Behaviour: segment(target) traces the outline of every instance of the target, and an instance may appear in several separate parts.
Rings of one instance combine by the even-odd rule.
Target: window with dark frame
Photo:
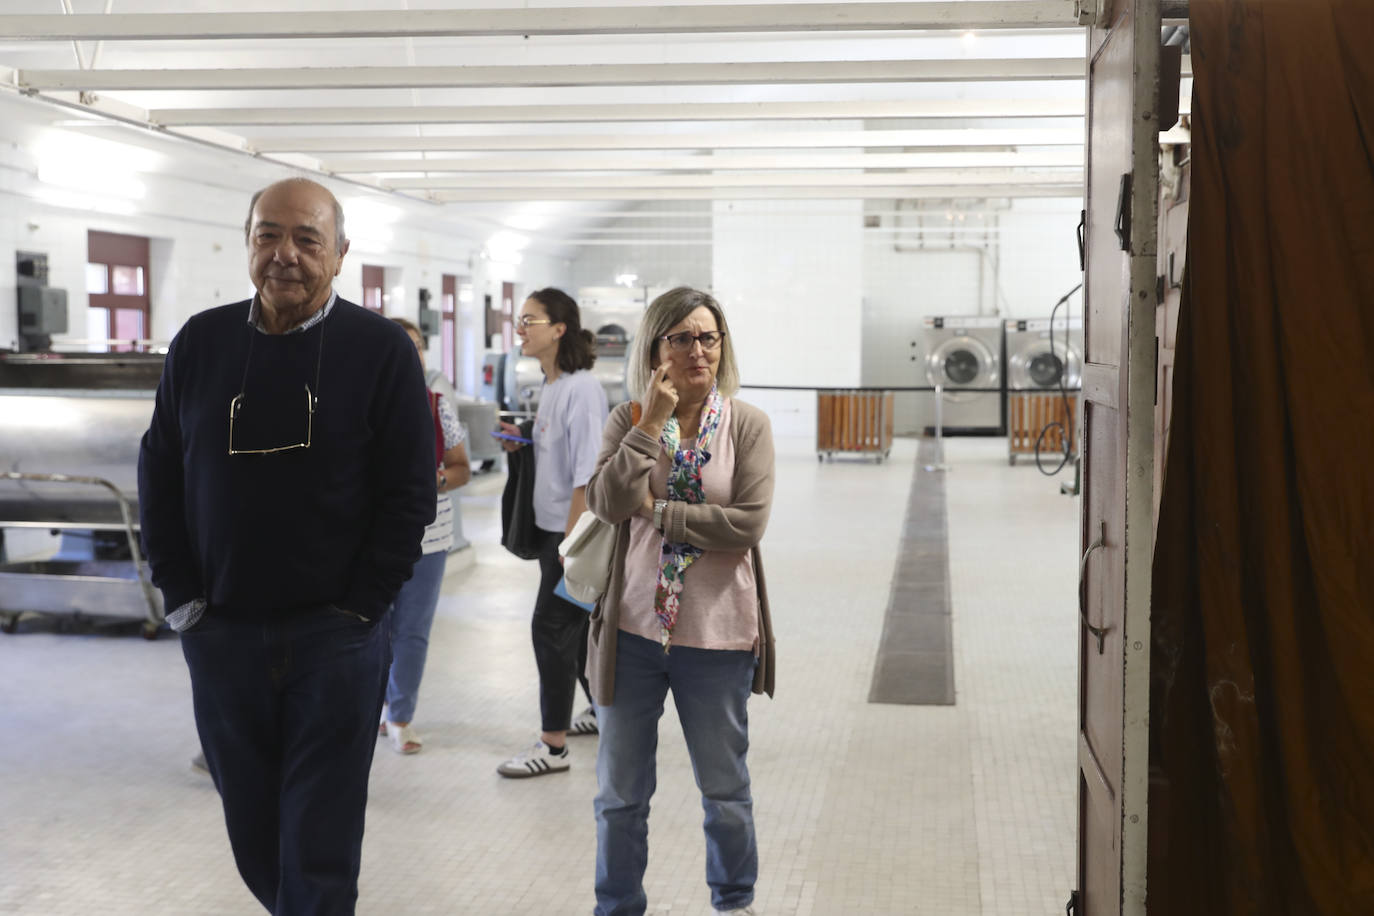
[[[383,267],[370,265],[362,265],[363,306],[380,314],[384,313],[384,291],[385,279]]]
[[[442,370],[444,375],[457,388],[457,368],[456,364],[457,342],[456,302],[457,298],[457,277],[444,273],[441,277],[441,287],[440,310],[442,318],[441,330],[442,348]]]
[[[149,348],[151,301],[149,286],[150,239],[144,237],[90,230],[88,234],[87,283],[91,348],[105,352],[147,352]]]

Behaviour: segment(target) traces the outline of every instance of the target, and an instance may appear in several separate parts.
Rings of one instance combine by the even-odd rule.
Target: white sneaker
[[[570,755],[566,745],[561,754],[555,754],[542,740],[538,740],[530,747],[501,764],[497,770],[500,775],[511,778],[524,778],[538,776],[569,769]]]
[[[567,731],[569,735],[591,735],[598,734],[599,730],[594,708],[589,706],[573,718]]]

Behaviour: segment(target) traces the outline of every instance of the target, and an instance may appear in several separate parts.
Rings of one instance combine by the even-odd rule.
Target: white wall
[[[585,245],[580,248],[571,268],[571,283],[574,288],[614,286],[619,275],[634,274],[638,279],[633,286],[667,288],[682,286],[706,288],[713,282],[710,203],[661,201],[637,206],[630,209],[668,214],[663,216],[625,217],[606,221],[597,234],[608,241],[623,237],[625,244]],[[691,244],[652,244],[656,241],[687,242]]]
[[[135,176],[145,192],[137,199],[123,199],[58,188],[38,176],[50,143],[89,144],[82,134],[45,127],[53,115],[37,103],[6,98],[0,101],[0,349],[18,346],[15,251],[38,251],[48,255],[50,285],[68,290],[68,334],[55,337],[56,344],[87,336],[88,297],[84,289],[88,230],[100,230],[147,237],[151,240],[148,285],[151,302],[151,338],[167,342],[191,314],[207,308],[252,296],[242,225],[252,191],[294,172],[283,166],[125,131],[102,132],[106,150],[127,146],[116,141],[130,137],[129,154],[146,164]],[[503,279],[517,283],[517,301],[528,288],[569,283],[570,260],[526,250],[516,263],[499,264],[483,259],[481,234],[456,232],[431,205],[372,194],[350,185],[325,181],[351,212],[357,199],[376,199],[366,219],[348,218],[346,229],[353,243],[334,286],[342,298],[360,301],[362,263],[386,267],[386,314],[418,318],[418,288],[427,286],[438,300],[443,273],[472,278],[475,301],[458,305],[460,390],[476,393],[483,345],[482,293],[490,291],[498,302]],[[428,355],[430,366],[441,364],[441,342],[433,338]]]
[[[863,259],[861,200],[836,201],[717,201],[713,208],[713,290],[727,315],[743,381],[747,384],[786,386],[855,386],[861,379]],[[746,392],[744,396],[771,410],[776,434],[815,437],[815,395],[810,392]]]
[[[1055,302],[1082,280],[1077,248],[1076,231],[1083,203],[1076,199],[1014,200],[1011,210],[999,216],[1000,236],[1000,284],[1008,318],[1047,318]],[[1069,300],[1073,315],[1082,317],[1081,290]]]

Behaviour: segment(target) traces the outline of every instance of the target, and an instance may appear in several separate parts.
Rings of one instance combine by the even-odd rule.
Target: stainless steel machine
[[[0,629],[12,632],[21,613],[75,614],[142,620],[144,636],[154,636],[164,616],[160,597],[151,585],[137,540],[137,460],[140,438],[148,426],[163,357],[155,354],[94,354],[0,353],[0,529],[33,529],[66,532],[92,532],[105,549],[91,551],[89,558],[0,563]]]
[[[149,425],[164,358],[161,354],[0,353],[0,530],[61,531],[64,548],[54,559],[0,562],[0,630],[12,632],[23,612],[142,620],[144,636],[155,636],[164,617],[161,596],[152,586],[138,543],[137,464],[140,440]],[[487,433],[496,426],[496,404],[456,398],[459,418],[470,430],[469,457],[474,462],[493,460],[501,453]],[[458,502],[455,498],[455,548],[465,546]],[[68,544],[80,540],[91,546],[82,551],[68,549]]]
[[[518,412],[534,412],[538,407],[544,376],[538,360],[532,357],[522,356],[518,344],[509,354],[505,354],[503,368],[504,378],[499,390],[505,395],[502,404],[504,410]],[[591,371],[605,389],[609,405],[613,407],[628,399],[625,378],[627,359],[627,342],[622,336],[612,334],[596,336],[596,360]]]
[[[994,317],[968,316],[928,316],[923,321],[918,343],[924,370],[922,383],[945,388],[941,405],[943,433],[947,435],[996,435],[1004,429],[1002,319]]]
[[[1036,390],[1058,390],[1062,384],[1065,389],[1078,389],[1081,385],[1083,334],[1082,319],[1070,319],[1060,316],[1051,327],[1051,319],[1010,319],[1005,322],[1007,363],[1007,388],[1013,391]]]

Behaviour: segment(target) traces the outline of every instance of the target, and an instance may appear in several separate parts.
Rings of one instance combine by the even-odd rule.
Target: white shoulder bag
[[[616,539],[616,527],[599,519],[590,511],[584,511],[575,524],[571,533],[559,544],[559,552],[564,558],[564,584],[569,594],[580,601],[594,603],[606,592]]]

